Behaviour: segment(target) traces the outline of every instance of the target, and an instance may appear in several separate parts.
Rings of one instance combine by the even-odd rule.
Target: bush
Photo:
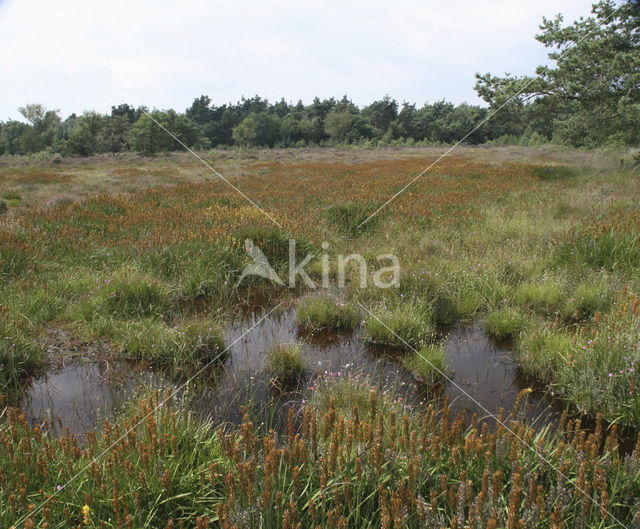
[[[369,316],[366,321],[366,326],[369,342],[376,344],[385,345],[402,349],[420,348],[434,338],[434,330],[431,313],[412,303],[403,303],[391,309],[376,311],[375,316]]]
[[[504,340],[516,338],[524,328],[526,323],[524,315],[516,309],[508,307],[490,313],[487,319],[486,328],[489,335],[495,338]]]
[[[297,384],[304,375],[305,367],[302,355],[302,347],[298,344],[277,344],[270,348],[268,352],[268,358],[269,362],[268,369],[272,384],[279,387],[288,387]]]
[[[426,384],[431,384],[445,377],[447,368],[446,363],[446,350],[443,344],[425,345],[418,351],[412,353],[404,359],[404,365],[417,379]]]
[[[309,330],[334,330],[332,331],[352,329],[358,324],[360,313],[356,306],[350,303],[346,303],[331,296],[325,295],[326,296],[309,297],[305,298],[298,303],[297,308],[298,323],[303,328]]]

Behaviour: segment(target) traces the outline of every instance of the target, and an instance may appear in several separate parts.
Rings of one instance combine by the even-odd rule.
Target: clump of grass
[[[331,223],[337,227],[343,233],[352,236],[373,230],[379,221],[379,215],[374,216],[364,224],[361,224],[373,213],[379,208],[379,204],[367,204],[352,202],[332,205],[326,210],[326,214]]]
[[[308,330],[330,330],[335,331],[352,329],[358,325],[360,312],[355,305],[328,295],[308,297],[302,299],[296,306],[298,322],[301,327]]]
[[[566,296],[564,288],[560,282],[551,279],[540,283],[524,283],[519,285],[516,289],[515,296],[516,302],[520,305],[541,313],[550,313],[560,310],[563,306]]]
[[[8,210],[8,206],[6,202],[4,200],[0,200],[0,216],[6,214]]]
[[[578,320],[585,320],[591,318],[598,312],[602,312],[607,310],[611,304],[612,298],[609,288],[602,282],[597,283],[589,282],[585,282],[580,284],[574,292],[572,297],[568,299],[564,307],[564,312],[565,316]]]
[[[417,348],[421,347],[433,339],[434,331],[431,312],[415,303],[405,302],[388,309],[378,309],[366,319],[366,326],[369,342],[403,349]]]
[[[0,392],[15,389],[21,380],[33,373],[36,368],[40,365],[43,358],[43,350],[26,336],[24,332],[9,320],[4,314],[0,314]]]
[[[171,311],[173,304],[168,289],[158,281],[151,277],[137,274],[127,274],[117,276],[112,279],[107,279],[100,284],[99,303],[102,312],[108,315],[120,318],[145,317],[151,316],[156,317],[164,317]]]
[[[546,327],[542,329],[532,328],[521,334],[517,347],[517,353],[518,363],[525,373],[540,380],[551,381],[557,372],[566,362],[574,350],[574,345],[572,337],[566,333]]]
[[[181,372],[188,373],[201,366],[214,361],[222,363],[229,354],[225,349],[223,333],[217,323],[207,320],[193,320],[184,322],[175,327],[169,327],[162,321],[155,318],[145,318],[133,321],[119,322],[108,321],[96,326],[102,335],[115,341],[125,356],[134,359],[149,361],[156,365],[171,368],[174,373]]]
[[[292,344],[277,344],[271,347],[268,352],[268,371],[273,385],[280,387],[290,387],[295,385],[304,377],[305,366],[302,354],[302,348],[300,344],[290,343]]]
[[[502,340],[509,340],[517,338],[521,331],[525,328],[526,320],[524,315],[517,309],[510,307],[507,307],[493,311],[488,315],[486,325],[487,333],[493,337]]]
[[[597,413],[602,413],[607,420],[626,425],[637,425],[640,420],[640,400],[637,395],[640,378],[638,371],[640,360],[640,298],[623,290],[616,297],[612,309],[606,314],[596,313],[593,323],[590,327],[582,327],[576,333],[574,350],[556,376],[558,388],[566,398],[575,404],[578,409],[593,416]]]
[[[578,173],[574,168],[567,166],[537,166],[532,171],[533,175],[544,181],[566,179],[576,176]]]
[[[558,248],[556,255],[557,261],[563,264],[569,264],[579,268],[585,266],[595,270],[605,269],[611,271],[620,270],[624,271],[636,269],[640,260],[640,233],[638,229],[640,225],[640,214],[625,216],[619,215],[606,222],[582,229],[574,230]]]
[[[20,205],[21,201],[21,195],[17,192],[13,191],[9,191],[2,194],[2,198],[6,201],[9,206],[15,207]]]
[[[325,373],[318,377],[310,388],[311,394],[307,405],[321,416],[331,413],[347,418],[351,418],[354,410],[359,410],[363,412],[376,415],[380,412],[387,420],[392,412],[399,414],[404,412],[403,400],[393,387],[380,388],[370,377],[357,373],[340,373]]]
[[[431,384],[443,378],[447,371],[446,358],[446,347],[442,344],[431,344],[423,347],[404,358],[403,362],[405,366],[417,379],[426,384]]]

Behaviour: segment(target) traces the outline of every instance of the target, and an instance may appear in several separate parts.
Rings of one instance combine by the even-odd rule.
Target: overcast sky
[[[264,97],[309,103],[316,95],[323,98],[348,94],[359,106],[386,95],[420,104],[445,98],[450,101],[480,103],[473,89],[475,72],[529,74],[546,58],[547,50],[533,38],[543,17],[563,13],[567,22],[590,13],[590,0],[515,0],[305,1],[241,1],[191,0],[176,2],[33,0],[0,0],[0,120],[20,117],[16,107],[35,101],[60,110],[63,117],[89,109],[105,112],[120,102],[182,111],[200,94],[208,94],[216,105],[257,94]]]

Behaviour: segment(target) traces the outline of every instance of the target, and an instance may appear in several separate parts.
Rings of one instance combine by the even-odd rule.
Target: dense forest
[[[48,110],[38,103],[19,108],[26,121],[0,121],[0,154],[28,154],[45,151],[84,156],[95,153],[131,150],[146,154],[189,148],[198,150],[236,145],[251,147],[292,147],[333,145],[450,144],[458,141],[473,144],[490,142],[532,144],[555,142],[582,147],[606,146],[621,147],[640,144],[640,10],[638,1],[631,0],[619,5],[606,0],[592,6],[592,15],[565,26],[561,14],[554,19],[544,19],[536,39],[552,50],[548,57],[554,66],[539,66],[534,77],[495,76],[477,73],[475,89],[488,105],[453,104],[444,100],[421,106],[406,102],[400,103],[388,96],[360,108],[347,97],[323,99],[315,98],[311,104],[269,101],[261,97],[243,98],[237,103],[216,104],[206,95],[199,96],[184,113],[121,104],[112,107],[109,115],[87,110],[80,115],[72,114],[63,120],[57,110]]]

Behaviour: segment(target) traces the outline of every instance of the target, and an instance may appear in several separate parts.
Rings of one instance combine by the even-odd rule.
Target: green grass
[[[601,420],[589,440],[563,421],[556,435],[548,428],[538,432],[514,419],[508,419],[508,428],[483,433],[482,423],[467,427],[460,417],[450,420],[451,410],[429,408],[422,414],[405,405],[392,390],[381,390],[365,378],[320,379],[315,393],[299,411],[300,428],[296,430],[293,408],[283,435],[258,431],[247,414],[241,426],[215,429],[211,423],[195,418],[186,405],[157,393],[137,400],[115,425],[106,420],[101,433],[90,433],[82,446],[70,434],[55,440],[50,432],[30,425],[16,410],[6,410],[7,420],[0,422],[0,474],[4,485],[0,490],[0,525],[10,527],[26,516],[25,527],[135,527],[141,529],[177,527],[232,527],[240,520],[245,527],[291,528],[292,519],[300,527],[401,527],[409,529],[428,527],[469,527],[477,521],[471,505],[485,513],[487,527],[508,527],[508,521],[531,516],[537,526],[550,527],[555,523],[571,528],[580,519],[586,528],[615,526],[613,518],[630,527],[639,512],[635,500],[640,485],[638,452],[618,458],[616,433],[606,434]],[[606,514],[600,507],[585,509],[584,490],[593,498],[610,498]],[[46,510],[37,511],[33,508],[55,493]],[[537,506],[534,512],[527,509],[528,498]],[[137,426],[119,439],[127,425]],[[563,480],[559,485],[557,468],[562,468]],[[539,453],[545,454],[545,464],[540,464]],[[535,450],[520,442],[523,436]],[[585,469],[595,469],[593,480]]]
[[[356,305],[328,295],[322,295],[320,296],[312,296],[304,298],[298,302],[296,308],[299,325],[304,329],[309,330],[329,330],[333,331],[348,330],[355,328],[358,324],[360,319],[360,313]]]
[[[552,279],[547,280],[535,283],[531,282],[521,284],[516,288],[515,297],[517,303],[522,306],[544,314],[556,312],[562,308],[567,298],[564,286],[559,281]]]
[[[612,294],[609,286],[603,281],[585,281],[578,286],[566,303],[564,307],[564,315],[578,321],[586,320],[593,317],[598,312],[603,312],[608,310],[612,302]]]
[[[390,309],[382,307],[374,311],[373,315],[367,315],[366,326],[368,341],[375,344],[384,345],[401,349],[420,348],[434,338],[434,329],[431,312],[419,306],[415,303],[400,303]]]
[[[19,328],[4,315],[0,315],[0,393],[13,390],[25,377],[32,374],[41,363],[43,359],[43,349],[37,345]]]
[[[545,327],[541,329],[538,327],[534,327],[521,334],[517,347],[518,363],[526,374],[542,380],[550,381],[554,379],[554,374],[564,365],[575,350],[575,345],[571,336],[564,332]]]
[[[268,352],[268,371],[272,384],[279,387],[286,388],[296,385],[304,376],[305,370],[305,364],[302,355],[302,348],[300,344],[277,344],[271,347]]]
[[[171,297],[167,288],[154,278],[135,273],[130,274],[115,275],[112,279],[106,279],[100,287],[98,298],[99,310],[107,315],[120,318],[149,317],[166,317],[173,307]]]
[[[334,204],[329,206],[326,211],[327,217],[332,226],[335,226],[342,233],[350,236],[354,236],[373,231],[380,221],[379,213],[361,226],[364,221],[381,206],[378,204],[367,204],[352,202],[346,202],[341,204]]]
[[[432,344],[421,347],[418,351],[412,352],[402,360],[406,368],[413,373],[415,377],[425,384],[431,384],[437,381],[443,380],[447,374],[446,349],[443,344]]]
[[[115,349],[124,357],[132,359],[149,361],[158,366],[169,367],[174,374],[182,373],[186,374],[211,362],[222,363],[229,354],[225,349],[223,334],[218,324],[214,321],[199,319],[185,321],[173,327],[156,318],[149,317],[127,321],[108,319],[101,319],[93,322],[92,329],[99,335],[111,340]]]
[[[517,309],[508,307],[489,312],[486,323],[487,333],[493,337],[502,340],[511,340],[517,338],[526,326],[527,317]]]

